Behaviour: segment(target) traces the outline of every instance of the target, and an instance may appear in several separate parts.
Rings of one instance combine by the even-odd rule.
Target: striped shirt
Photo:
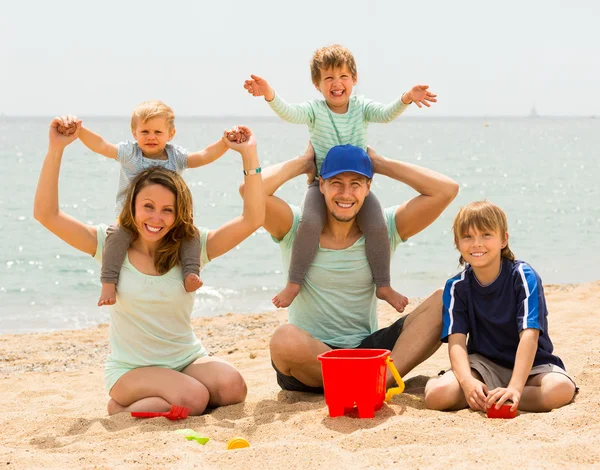
[[[554,364],[564,368],[561,359],[552,354],[553,346],[548,333],[547,311],[541,278],[528,263],[521,261],[512,262],[502,257],[501,271],[497,279],[487,286],[480,286],[470,265],[463,271],[447,281],[443,295],[443,326],[441,340],[447,343],[449,335],[457,333],[468,334],[467,350],[469,354],[478,353],[497,364],[510,369],[514,368],[514,363],[520,339],[519,335],[522,330],[532,328],[540,330],[538,346],[533,365]]]
[[[315,150],[317,169],[319,173],[323,161],[329,149],[337,145],[344,145],[348,144],[367,149],[367,127],[369,122],[384,123],[391,122],[406,110],[409,105],[404,104],[400,98],[386,105],[355,95],[350,97],[348,111],[343,114],[333,113],[329,108],[325,100],[314,100],[298,104],[288,104],[276,93],[274,99],[268,103],[276,114],[285,121],[296,124],[307,124],[312,144]]]
[[[117,215],[120,213],[125,201],[125,195],[127,188],[132,180],[142,171],[152,166],[160,166],[181,173],[187,168],[187,163],[188,151],[181,147],[168,143],[165,148],[168,158],[167,160],[161,160],[145,158],[137,142],[128,141],[117,144],[117,156],[116,160],[121,164],[121,168],[115,208]]]

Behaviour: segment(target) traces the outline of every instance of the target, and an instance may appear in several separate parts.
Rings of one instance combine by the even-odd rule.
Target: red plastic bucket
[[[339,349],[329,351],[318,356],[321,362],[323,379],[325,400],[331,417],[342,416],[356,406],[359,418],[373,418],[375,412],[381,408],[386,397],[386,376],[389,359],[390,351],[385,349]],[[402,381],[398,374],[399,386]],[[394,393],[402,393],[403,383],[400,391]]]

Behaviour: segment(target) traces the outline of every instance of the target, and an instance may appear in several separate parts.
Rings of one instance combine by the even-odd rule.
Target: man
[[[299,294],[289,308],[289,324],[280,326],[271,337],[270,352],[279,385],[285,390],[323,393],[321,366],[316,356],[334,348],[376,348],[389,349],[398,371],[403,376],[434,353],[440,345],[442,299],[440,290],[433,294],[408,315],[402,317],[389,327],[378,330],[376,306],[375,286],[365,252],[365,239],[356,222],[356,216],[369,193],[373,172],[385,175],[413,188],[420,194],[401,205],[383,210],[392,250],[431,224],[453,200],[458,191],[458,184],[446,176],[415,165],[387,159],[369,148],[369,155],[357,147],[346,145],[331,148],[321,167],[320,188],[327,206],[327,221],[321,234],[318,252],[307,274]],[[300,174],[314,175],[313,150],[310,145],[305,155],[268,168],[263,173],[263,183],[267,198],[265,228],[279,244],[285,263],[289,264],[291,249],[300,218],[300,209],[289,205],[274,194],[281,185]],[[393,384],[393,377],[388,373],[388,387]]]

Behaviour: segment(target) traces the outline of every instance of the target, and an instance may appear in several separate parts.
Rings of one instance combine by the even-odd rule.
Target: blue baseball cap
[[[323,179],[327,179],[344,172],[351,172],[359,174],[371,179],[373,176],[372,162],[367,154],[362,148],[351,145],[339,145],[331,148],[327,154],[323,162],[320,175]]]

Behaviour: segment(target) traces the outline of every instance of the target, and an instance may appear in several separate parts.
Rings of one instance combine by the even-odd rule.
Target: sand
[[[222,469],[285,468],[475,468],[551,468],[600,467],[600,281],[577,285],[550,285],[545,287],[550,313],[550,330],[556,351],[581,389],[574,403],[549,413],[521,413],[513,420],[490,420],[477,411],[435,412],[424,408],[422,389],[427,379],[449,365],[445,346],[405,378],[410,392],[396,397],[370,420],[351,416],[329,418],[323,396],[280,391],[269,361],[268,340],[275,328],[287,320],[286,311],[249,315],[232,315],[194,320],[193,325],[209,351],[230,361],[243,372],[250,390],[245,403],[213,410],[202,416],[174,422],[161,418],[137,420],[124,413],[110,417],[106,413],[107,396],[103,384],[103,364],[107,349],[108,327],[104,325],[84,330],[0,336],[1,413],[0,468],[133,468],[218,468]],[[174,431],[188,427],[211,439],[205,446],[186,440]],[[235,436],[245,437],[252,445],[245,449],[226,451],[226,441]],[[380,305],[380,326],[389,325],[396,317],[395,311]],[[418,305],[418,299],[411,299],[411,306]]]

